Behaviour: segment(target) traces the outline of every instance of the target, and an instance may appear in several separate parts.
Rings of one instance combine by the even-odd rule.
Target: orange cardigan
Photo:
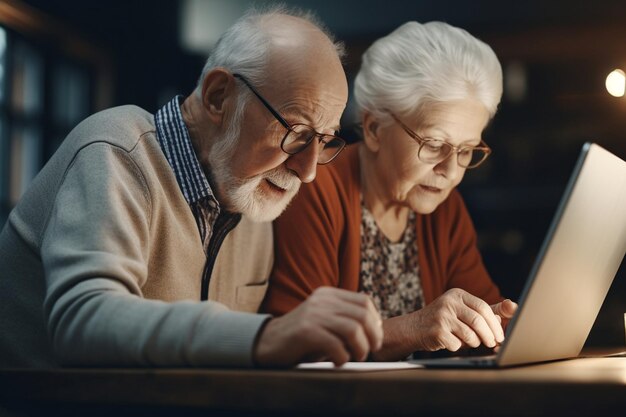
[[[322,286],[332,286],[354,291],[358,291],[360,287],[360,227],[361,219],[358,144],[347,147],[331,164],[318,167],[317,179],[309,184],[304,184],[296,197],[285,212],[274,223],[275,259],[269,287],[260,311],[279,315],[289,312],[307,298],[315,288]],[[420,276],[426,305],[451,288],[462,288],[492,305],[502,299],[500,292],[487,273],[476,245],[476,233],[466,208],[458,191],[453,190],[449,197],[430,215],[417,215],[417,230]]]

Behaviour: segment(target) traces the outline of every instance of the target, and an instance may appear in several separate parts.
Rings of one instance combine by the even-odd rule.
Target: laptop
[[[579,355],[609,289],[626,251],[626,162],[596,144],[586,143],[578,160],[518,303],[519,309],[508,325],[505,340],[495,355],[476,357],[456,357],[416,360],[410,361],[428,367],[506,367],[548,361],[573,358]]]

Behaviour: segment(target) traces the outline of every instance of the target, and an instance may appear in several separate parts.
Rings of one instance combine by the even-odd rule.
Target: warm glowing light
[[[626,87],[626,74],[623,70],[619,69],[614,69],[607,77],[605,83],[608,93],[615,97],[623,97],[625,93]]]

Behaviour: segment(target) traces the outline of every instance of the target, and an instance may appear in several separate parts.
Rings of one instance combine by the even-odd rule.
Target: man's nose
[[[290,156],[285,162],[286,168],[295,174],[299,178],[301,182],[306,183],[312,182],[315,178],[318,158],[321,144],[316,139],[302,151]]]

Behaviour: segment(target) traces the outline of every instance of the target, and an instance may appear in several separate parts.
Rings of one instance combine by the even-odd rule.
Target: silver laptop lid
[[[519,310],[507,329],[507,337],[498,355],[498,366],[504,366],[574,357],[579,354],[600,309],[626,251],[626,162],[597,145],[586,143],[566,189],[537,259],[519,301]]]

